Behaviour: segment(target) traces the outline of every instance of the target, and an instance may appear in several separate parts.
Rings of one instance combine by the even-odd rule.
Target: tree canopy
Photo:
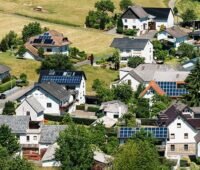
[[[0,146],[5,147],[10,155],[11,155],[17,152],[17,150],[18,152],[20,147],[19,146],[18,139],[11,133],[11,129],[7,126],[6,125],[2,125],[0,128]]]
[[[15,113],[15,103],[10,101],[6,102],[4,107],[3,112],[2,114],[5,115],[14,115]]]
[[[182,14],[181,16],[184,22],[188,21],[192,21],[197,19],[198,18],[197,14],[196,14],[194,9],[188,9],[190,8],[186,9],[187,10],[183,13]]]
[[[25,25],[22,31],[22,38],[25,43],[30,37],[31,37],[42,33],[43,31],[41,27],[40,23],[36,22],[32,22],[32,23],[27,24],[29,25]]]
[[[133,5],[133,4],[132,0],[121,0],[120,3],[120,9],[123,11],[127,9],[128,7]]]
[[[187,104],[192,107],[199,107],[200,105],[200,60],[197,60],[196,66],[195,67],[190,73],[185,82],[187,83],[186,85],[186,89],[187,89],[189,93],[187,95],[186,94],[184,98]]]
[[[61,162],[62,166],[60,167],[64,170],[88,170],[91,168],[93,161],[93,154],[91,146],[89,130],[84,126],[78,126],[74,124],[70,124],[66,129],[66,130],[61,133],[60,136],[57,141],[59,148],[56,152],[56,159]]]
[[[127,65],[132,68],[136,68],[138,65],[143,64],[144,64],[144,61],[145,59],[138,56],[134,57],[130,57],[128,60],[128,61]]]
[[[177,51],[180,52],[181,57],[184,57],[193,58],[194,52],[194,46],[189,44],[183,43],[181,43],[180,46],[179,46]]]
[[[42,62],[41,67],[41,69],[65,69],[74,70],[74,67],[72,63],[66,55],[59,54],[56,54],[46,57],[45,58]]]
[[[113,2],[110,0],[101,0],[95,3],[95,9],[96,7],[98,11],[107,12],[114,12],[115,7]]]

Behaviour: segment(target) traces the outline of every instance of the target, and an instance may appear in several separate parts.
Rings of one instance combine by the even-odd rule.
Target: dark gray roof
[[[145,81],[133,70],[129,72],[130,75],[139,82],[142,83]]]
[[[2,74],[11,70],[8,66],[2,65],[0,65],[0,74]]]
[[[42,112],[43,110],[44,112],[44,109],[42,105],[32,96],[26,98],[26,102],[38,113]]]
[[[64,86],[56,84],[57,83],[52,82],[48,82],[46,83],[36,84],[35,87],[36,88],[40,87],[41,88],[51,95],[52,96],[56,98],[58,100],[62,102],[66,102],[69,101],[69,100],[71,93],[70,91],[66,90]]]
[[[45,144],[51,144],[55,143],[58,137],[59,137],[59,133],[64,130],[67,126],[65,125],[44,125],[43,127],[42,125],[41,132],[40,142],[38,143]]]
[[[175,26],[174,27],[168,28],[167,27],[165,31],[169,34],[176,38],[179,38],[187,36],[188,34],[181,30],[179,27]]]
[[[195,113],[200,113],[200,107],[190,107],[191,110]]]
[[[147,39],[134,39],[126,37],[122,38],[114,38],[114,39],[111,44],[110,46],[115,48],[122,49],[144,49],[147,44],[150,41]]]
[[[156,8],[146,7],[144,8],[143,8],[147,13],[151,15],[156,17],[155,20],[167,20],[170,12],[171,10],[171,8]]]
[[[22,133],[26,133],[26,131],[29,127],[29,125],[30,117],[28,116],[12,116],[4,115],[0,115],[0,126],[4,124],[9,126],[12,130],[12,132],[17,134]]]

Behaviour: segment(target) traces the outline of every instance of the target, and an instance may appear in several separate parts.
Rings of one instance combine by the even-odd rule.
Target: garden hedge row
[[[0,93],[2,93],[16,86],[16,80],[14,79],[15,80],[11,80],[7,82],[0,85]]]

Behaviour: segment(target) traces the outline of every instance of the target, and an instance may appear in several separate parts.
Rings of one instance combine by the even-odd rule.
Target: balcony
[[[21,145],[23,149],[32,148],[39,148],[39,144],[21,144]]]
[[[156,145],[156,147],[159,152],[164,151],[165,151],[166,147],[166,145]]]

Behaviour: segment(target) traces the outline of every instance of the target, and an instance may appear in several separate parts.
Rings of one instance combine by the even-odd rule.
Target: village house
[[[147,63],[153,63],[154,60],[153,55],[153,46],[149,39],[136,39],[125,37],[123,38],[115,38],[110,46],[119,50],[120,52],[120,61],[123,63],[127,63],[129,58],[132,57],[139,57],[144,58],[144,62]]]
[[[200,61],[200,57],[197,57],[192,59],[188,61],[187,61],[184,63],[182,65],[183,70],[190,71],[195,68],[196,63],[199,59]]]
[[[124,68],[120,69],[120,80],[112,84],[115,85],[126,83],[130,85],[132,87],[133,91],[136,91],[139,85],[139,84],[143,84],[147,88],[141,93],[141,97],[147,98],[151,98],[154,94],[154,93],[163,94],[173,98],[181,97],[182,95],[187,94],[187,91],[185,87],[185,80],[189,74],[189,72],[187,71],[182,71],[176,70],[173,68],[167,65],[151,64],[142,64],[137,67],[136,68],[131,70],[132,69]]]
[[[200,126],[200,121],[199,117],[200,107],[198,108],[191,108],[184,104],[178,102],[169,107],[168,109],[159,115],[158,124],[161,127],[166,127],[168,128],[169,136],[166,147],[166,157],[171,158],[179,156],[195,156],[200,157],[200,130],[199,132]]]
[[[52,82],[62,85],[67,89],[65,90],[70,90],[74,91],[76,95],[75,100],[76,98],[76,104],[78,105],[83,104],[85,103],[86,87],[86,77],[84,72],[82,71],[78,71],[60,70],[42,70],[40,73],[39,81],[38,81],[39,83]]]
[[[174,16],[172,11],[171,8],[145,8],[138,6],[130,6],[121,16],[123,24],[124,29],[137,29],[139,34],[143,34],[148,31],[151,30],[160,30],[161,26],[168,28],[174,26]]]
[[[30,116],[32,122],[33,121],[43,121],[44,119],[44,108],[38,101],[35,97],[31,96],[30,96],[26,98],[25,99],[20,105],[19,105],[15,111],[17,116]]]
[[[128,112],[128,106],[126,105],[122,102],[118,100],[113,100],[115,101],[110,101],[101,103],[101,105],[99,110],[103,113],[104,113],[104,115],[112,119],[116,119],[117,120],[123,116],[124,114]]]
[[[68,55],[69,53],[69,44],[71,44],[71,43],[66,36],[65,38],[64,35],[54,30],[51,30],[39,35],[31,37],[25,44],[26,51],[23,56],[24,58],[29,59],[41,60],[41,55],[40,57],[38,51],[41,47],[44,51],[44,55],[46,56],[58,53]]]
[[[178,27],[176,26],[168,28],[167,28],[164,30],[160,32],[158,32],[157,36],[157,40],[163,40],[167,41],[169,45],[171,45],[176,48],[177,48],[181,45],[179,44],[186,42],[188,38],[188,34],[186,33]]]
[[[64,86],[51,82],[47,82],[45,83],[35,84],[33,88],[27,92],[17,100],[22,103],[19,106],[16,111],[18,115],[31,115],[31,118],[41,119],[42,115],[43,117],[43,112],[44,114],[57,115],[61,115],[65,113],[72,113],[76,109],[74,92],[69,90],[66,90]],[[31,105],[30,101],[32,101]],[[36,104],[40,103],[40,105]]]
[[[10,71],[11,69],[7,66],[1,64],[0,67],[0,82],[1,84],[2,80],[10,76]]]

